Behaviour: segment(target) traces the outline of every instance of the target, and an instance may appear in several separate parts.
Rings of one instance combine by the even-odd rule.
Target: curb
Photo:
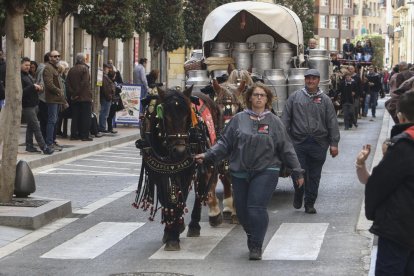
[[[60,152],[56,152],[52,155],[44,156],[39,159],[28,161],[26,161],[32,170],[41,167],[49,165],[68,159],[81,155],[86,154],[103,149],[125,143],[133,141],[139,139],[140,135],[138,134],[131,134],[123,137],[115,138],[105,141],[97,143],[91,144],[84,144],[86,145],[75,149],[65,150]]]

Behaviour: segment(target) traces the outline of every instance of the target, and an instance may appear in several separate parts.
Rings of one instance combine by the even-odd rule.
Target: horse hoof
[[[189,227],[187,234],[187,237],[199,237],[200,235],[200,229],[192,228]]]
[[[231,224],[239,224],[239,223],[238,219],[236,215],[232,215],[231,218]]]
[[[165,251],[178,251],[180,250],[180,246],[179,241],[175,240],[169,240],[171,241],[167,241],[164,248]]]
[[[167,242],[168,236],[169,236],[167,232],[164,232],[162,239],[162,243],[165,244]]]
[[[230,221],[232,218],[231,214],[233,214],[229,211],[223,211],[223,219],[226,221]]]
[[[221,213],[216,216],[209,216],[209,222],[210,226],[215,227],[221,224],[222,224],[223,220],[223,217]]]

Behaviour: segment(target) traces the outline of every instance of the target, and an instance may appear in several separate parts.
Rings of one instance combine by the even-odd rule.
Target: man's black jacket
[[[366,184],[365,195],[365,210],[367,219],[373,220],[373,224],[370,230],[373,234],[390,239],[414,251],[414,124],[406,124],[404,125],[396,125],[393,130],[394,135],[400,131],[404,131],[391,138],[391,142],[382,160],[374,169]]]

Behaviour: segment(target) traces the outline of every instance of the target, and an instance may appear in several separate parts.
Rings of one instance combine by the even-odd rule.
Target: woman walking
[[[273,95],[265,85],[255,84],[245,93],[245,103],[248,108],[234,116],[223,131],[221,138],[215,145],[206,152],[195,156],[196,161],[200,163],[219,162],[227,157],[229,158],[237,216],[247,235],[247,243],[250,253],[249,260],[260,260],[262,255],[262,246],[267,229],[269,220],[267,210],[267,206],[277,185],[279,173],[282,163],[293,169],[293,173],[300,187],[303,183],[302,170],[289,137],[280,119],[270,111],[272,104]]]

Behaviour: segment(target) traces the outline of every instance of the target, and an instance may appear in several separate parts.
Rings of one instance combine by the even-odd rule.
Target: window
[[[338,39],[336,38],[329,38],[329,49],[332,51],[337,51],[338,49]]]
[[[349,30],[350,28],[350,18],[348,17],[344,17],[346,16],[342,17],[342,29],[345,30]]]
[[[320,15],[320,28],[327,29],[328,27],[328,16],[326,15]]]
[[[344,8],[351,8],[351,1],[349,0],[344,0]]]
[[[326,49],[326,38],[319,38],[319,48],[322,49]]]
[[[320,3],[321,6],[328,6],[329,5],[329,1],[327,0],[321,0]]]
[[[329,28],[332,29],[338,29],[338,16],[330,16],[329,19]]]

